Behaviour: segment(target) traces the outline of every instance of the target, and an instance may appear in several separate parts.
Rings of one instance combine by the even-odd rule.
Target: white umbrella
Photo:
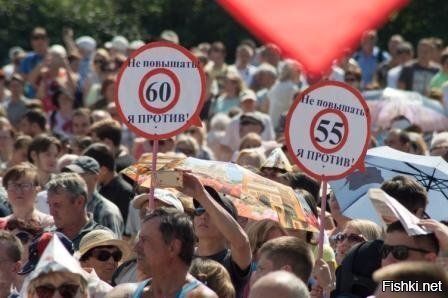
[[[424,156],[405,153],[386,146],[368,149],[365,160],[365,172],[356,171],[350,175],[342,179],[330,182],[332,188],[344,215],[354,218],[363,218],[380,222],[367,195],[367,191],[371,188],[378,188],[386,180],[388,180],[398,175],[410,176],[419,182],[428,192],[429,203],[426,209],[427,214],[432,218],[439,220],[448,219],[448,163],[440,157]]]
[[[448,124],[448,117],[446,116],[444,107],[440,102],[423,96],[416,92],[405,91],[391,88],[385,88],[382,93],[379,100],[367,100],[372,117],[372,122],[382,127],[389,127],[392,121],[395,117],[403,115],[411,121],[411,123],[419,125],[424,131],[433,131],[444,130]]]

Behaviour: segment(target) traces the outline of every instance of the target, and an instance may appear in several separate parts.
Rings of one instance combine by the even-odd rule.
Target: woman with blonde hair
[[[358,244],[368,241],[382,239],[383,234],[381,228],[375,223],[368,220],[357,219],[348,221],[343,230],[343,232],[336,235],[336,262],[340,265],[346,255],[350,250],[352,248]],[[311,297],[323,297],[323,290],[329,292],[333,290],[336,284],[334,274],[330,273],[329,264],[321,259],[316,262],[313,274],[317,282],[313,286],[311,293]]]
[[[341,264],[343,259],[350,249],[357,244],[367,241],[381,239],[383,238],[383,233],[381,229],[377,224],[373,222],[368,220],[359,219],[355,219],[348,222],[345,227],[342,233],[340,233],[335,236],[337,245],[336,248],[336,260],[338,264]]]
[[[217,98],[213,105],[212,114],[221,113],[226,113],[230,111],[233,107],[239,107],[240,103],[240,98],[239,96],[241,92],[245,88],[244,83],[241,77],[237,74],[230,72],[226,75],[223,93]]]
[[[190,273],[196,278],[203,283],[217,294],[221,298],[235,298],[235,290],[232,283],[230,276],[228,272],[223,265],[213,260],[209,259],[196,258],[192,263],[190,269]]]

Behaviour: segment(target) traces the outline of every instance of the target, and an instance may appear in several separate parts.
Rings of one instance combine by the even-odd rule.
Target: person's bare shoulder
[[[106,298],[130,298],[138,287],[138,283],[125,283],[117,286],[112,289],[106,296]]]
[[[200,285],[192,291],[185,297],[188,298],[218,298],[217,294],[210,289],[204,285]]]

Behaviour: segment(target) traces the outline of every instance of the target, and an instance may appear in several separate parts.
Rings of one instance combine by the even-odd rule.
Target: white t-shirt
[[[242,69],[238,69],[236,65],[230,65],[228,68],[228,72],[231,72],[239,74],[245,83],[247,87],[250,87],[252,83],[254,74],[256,73],[257,69],[258,68],[254,66],[249,64],[246,68]]]
[[[298,86],[291,81],[286,81],[282,82],[278,80],[269,91],[267,95],[269,99],[269,111],[268,113],[270,117],[274,127],[278,127],[280,117],[282,113],[288,111],[293,102],[295,96],[299,91]]]
[[[387,86],[393,88],[397,88],[397,86],[400,75],[402,69],[402,65],[399,65],[391,69],[387,72]]]
[[[336,65],[333,65],[332,68],[332,70],[330,74],[329,79],[332,80],[342,82],[344,82],[344,79],[345,71],[341,68]]]
[[[240,115],[233,118],[226,128],[226,132],[223,139],[221,140],[221,144],[227,146],[233,151],[239,150],[239,146],[241,139],[239,133],[240,123],[240,119],[241,115]],[[264,125],[264,129],[260,136],[263,141],[270,141],[275,139],[275,134],[270,116],[260,112],[254,112],[261,118]]]

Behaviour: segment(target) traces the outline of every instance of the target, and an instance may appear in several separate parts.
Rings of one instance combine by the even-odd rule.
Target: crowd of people
[[[226,46],[221,42],[201,43],[190,49],[202,66],[206,79],[206,99],[201,113],[202,127],[193,126],[180,135],[158,141],[158,151],[168,156],[180,156],[237,163],[260,175],[291,187],[317,218],[321,199],[327,197],[328,205],[322,256],[318,252],[316,232],[287,229],[272,219],[250,220],[239,217],[233,199],[204,184],[192,172],[182,172],[183,187],[154,189],[154,210],[149,209],[149,190],[120,172],[152,151],[153,141],[133,135],[118,115],[114,101],[117,73],[129,55],[146,43],[139,40],[129,42],[124,36],[117,36],[102,46],[90,36],[75,37],[73,30],[63,29],[63,45],[52,44],[44,27],[35,27],[30,34],[30,51],[14,46],[9,53],[10,62],[0,70],[0,257],[0,297],[163,297],[368,297],[446,297],[448,290],[448,222],[429,219],[424,212],[429,200],[427,192],[418,182],[407,176],[398,176],[384,182],[381,188],[420,219],[420,225],[432,232],[428,235],[410,236],[400,220],[385,227],[361,218],[349,218],[344,215],[333,192],[321,195],[320,182],[306,175],[293,165],[286,149],[284,135],[286,113],[299,93],[315,82],[328,79],[345,82],[361,91],[381,89],[388,87],[418,92],[441,102],[448,101],[448,50],[439,38],[420,39],[415,56],[412,44],[399,35],[390,36],[387,50],[377,47],[377,31],[368,31],[363,35],[359,49],[340,58],[327,73],[318,78],[308,76],[298,61],[283,58],[281,49],[273,44],[258,45],[250,39],[241,41],[235,52],[235,61],[228,62]],[[401,116],[386,124],[381,136],[373,134],[370,147],[386,145],[411,154],[440,156],[448,160],[448,132],[427,132],[405,117]],[[408,282],[433,283],[441,286],[433,292],[400,292],[385,286],[386,282],[401,284]],[[176,32],[167,29],[159,35],[161,40],[181,44]]]

